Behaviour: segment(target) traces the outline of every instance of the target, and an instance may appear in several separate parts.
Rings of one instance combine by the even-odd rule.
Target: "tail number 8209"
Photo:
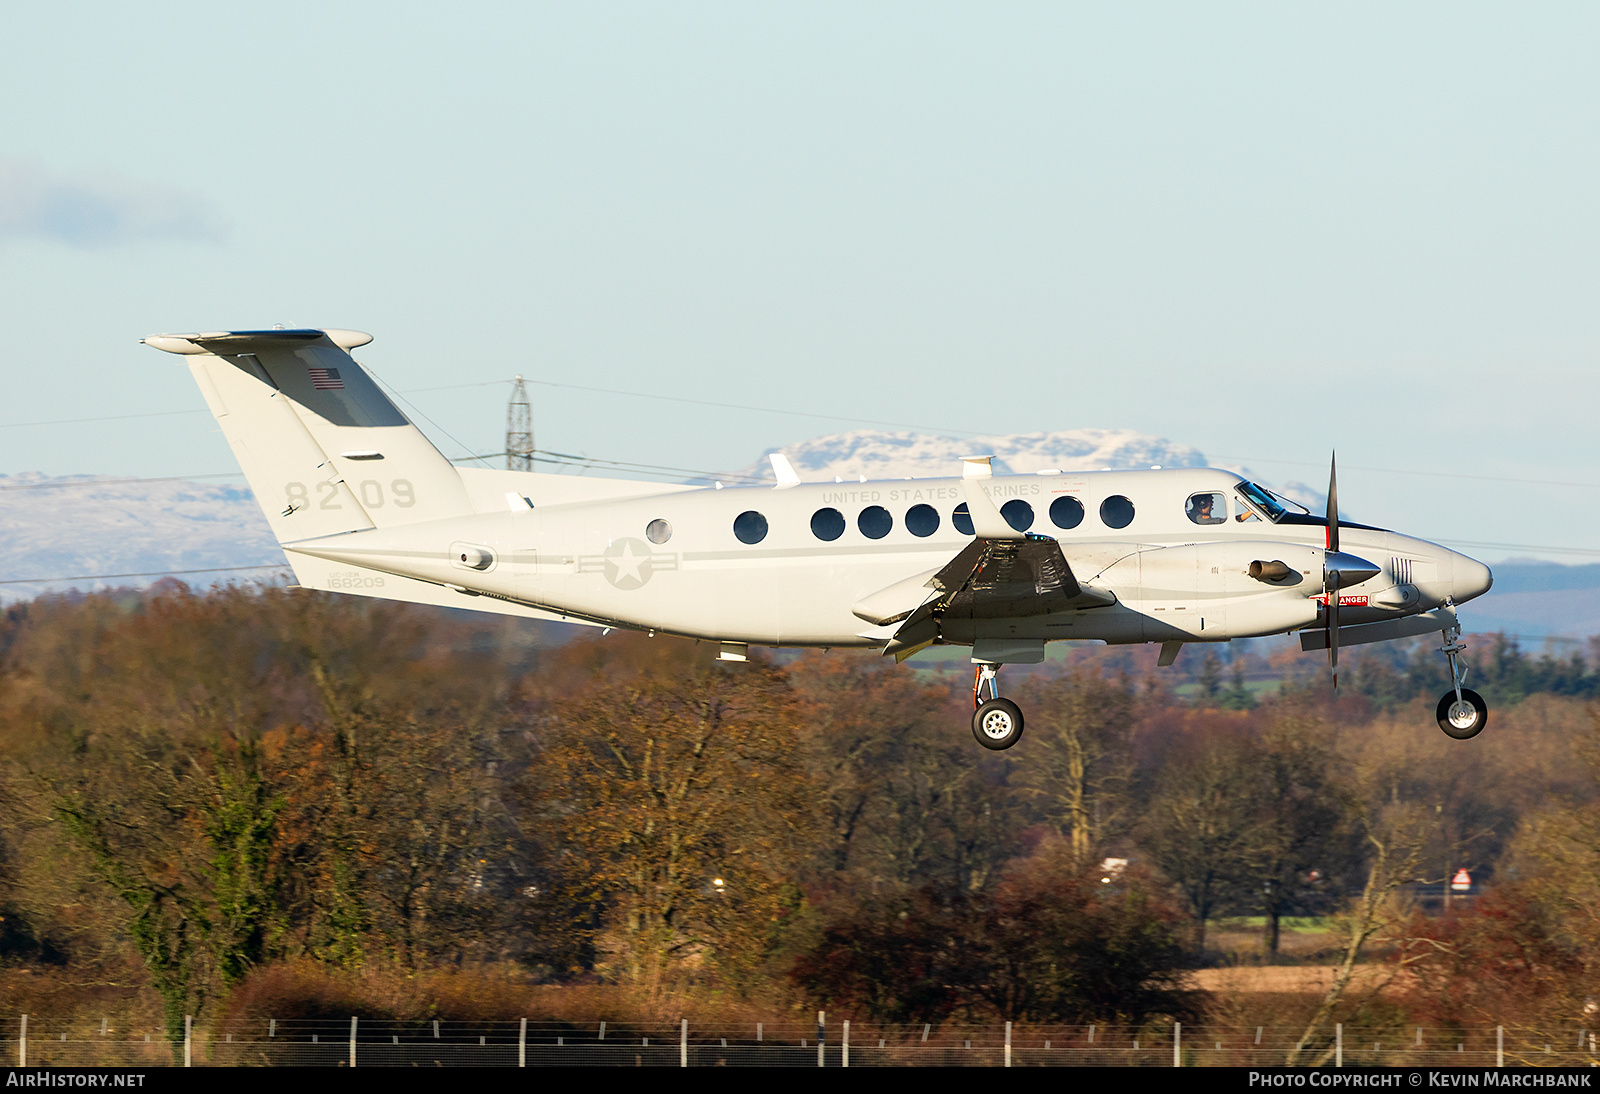
[[[368,479],[353,485],[361,504],[367,509],[382,508],[388,500],[401,509],[413,506],[416,500],[414,487],[411,481],[404,479],[395,479],[388,484],[387,491],[381,481]],[[290,482],[285,487],[287,505],[284,516],[312,505],[306,483]],[[314,484],[317,495],[317,508],[325,510],[342,510],[337,482],[323,481]]]

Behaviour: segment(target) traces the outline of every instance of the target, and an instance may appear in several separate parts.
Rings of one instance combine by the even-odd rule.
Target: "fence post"
[[[922,1043],[926,1043],[928,1039],[931,1027],[931,1023],[926,1023],[921,1038]]]
[[[1173,1052],[1173,1067],[1181,1067],[1181,1022],[1174,1022],[1174,1029]]]
[[[349,1048],[349,1066],[353,1068],[357,1066],[357,1036],[358,1018],[352,1015],[350,1023]]]
[[[850,1025],[849,1020],[844,1020],[842,1027],[842,1067],[849,1067],[849,1035]]]
[[[1005,1037],[1004,1066],[1008,1068],[1012,1066],[1012,1022],[1008,1020],[1005,1024]]]
[[[518,1067],[525,1067],[526,1049],[526,1038],[527,1020],[524,1016],[520,1021]],[[602,1024],[602,1040],[603,1038],[603,1022]]]
[[[686,1068],[688,1065],[687,1042],[687,1018],[681,1020],[680,1037],[680,1067]]]
[[[19,1046],[19,1067],[27,1067],[27,1028],[28,1018],[27,1014],[21,1014]]]
[[[758,1044],[763,1042],[763,1023],[759,1022],[758,1021],[756,1029],[757,1039]]]
[[[825,1011],[819,1010],[817,1021],[817,1067],[825,1067]]]
[[[184,1067],[190,1067],[192,1063],[192,1016],[186,1014],[185,1019],[184,1050]]]
[[[1504,1031],[1503,1026],[1497,1026],[1497,1039],[1496,1068],[1504,1068]]]
[[[1342,1067],[1342,1022],[1336,1025],[1336,1038],[1335,1067]]]
[[[603,1041],[605,1037],[606,1027],[606,1021],[600,1021],[598,1040]]]
[[[275,1038],[276,1020],[277,1019],[273,1018],[269,1020],[269,1038]]]

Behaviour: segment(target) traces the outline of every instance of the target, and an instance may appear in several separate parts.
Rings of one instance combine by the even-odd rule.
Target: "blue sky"
[[[1351,515],[1442,539],[1600,547],[1600,467],[1591,426],[1600,342],[1600,8],[1582,4],[514,4],[33,5],[7,12],[8,63],[0,70],[0,311],[5,321],[0,472],[184,475],[236,470],[209,418],[195,413],[58,426],[11,424],[200,408],[178,360],[136,345],[148,332],[289,324],[357,327],[378,336],[360,358],[400,390],[529,378],[978,432],[1112,426],[1154,432],[1281,478],[1321,479],[1330,447],[1341,451],[1341,495]],[[738,468],[763,449],[854,424],[535,387],[540,447],[685,468]],[[505,387],[465,386],[413,395],[449,455],[501,447]]]

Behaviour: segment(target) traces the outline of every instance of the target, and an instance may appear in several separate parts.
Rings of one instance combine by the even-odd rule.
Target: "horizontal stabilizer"
[[[291,549],[285,553],[302,588],[362,595],[382,599],[485,612],[546,621],[595,626],[602,624],[511,601],[484,596],[471,596],[444,586],[352,564],[347,561],[321,558]]]

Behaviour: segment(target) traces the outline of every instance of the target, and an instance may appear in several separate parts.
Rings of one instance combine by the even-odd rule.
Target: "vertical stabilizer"
[[[280,543],[375,527],[387,527],[471,513],[468,497],[457,470],[399,410],[345,349],[371,339],[354,331],[274,330],[153,336],[143,341],[157,348],[187,356],[189,366]]]

